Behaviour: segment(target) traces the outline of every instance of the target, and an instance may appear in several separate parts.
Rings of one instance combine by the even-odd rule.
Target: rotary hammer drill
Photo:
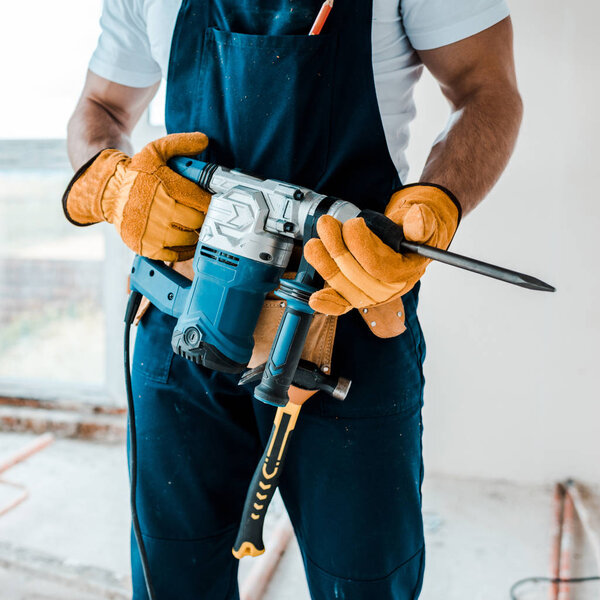
[[[130,288],[141,293],[162,311],[178,319],[172,335],[172,346],[175,353],[213,370],[242,374],[249,362],[253,348],[253,334],[267,294],[279,287],[276,294],[287,303],[284,315],[260,384],[255,391],[256,398],[276,406],[284,406],[288,400],[288,389],[295,375],[313,313],[307,298],[323,284],[311,266],[302,259],[295,279],[282,279],[295,245],[316,236],[316,221],[326,213],[343,222],[360,214],[360,209],[351,203],[317,193],[309,189],[273,180],[268,180],[191,158],[177,157],[168,162],[171,168],[213,194],[201,231],[193,263],[195,276],[192,283],[161,262],[139,257],[135,258],[130,279]]]
[[[316,235],[316,223],[321,215],[328,214],[343,222],[358,216],[364,217],[368,226],[385,242],[398,251],[411,252],[528,288],[553,291],[552,287],[528,276],[404,239],[401,228],[381,214],[368,210],[362,211],[352,203],[317,193],[309,189],[274,180],[264,179],[193,158],[177,157],[169,160],[169,166],[181,175],[193,181],[213,195],[200,235],[193,263],[195,277],[192,283],[160,262],[136,256],[131,273],[131,288],[141,293],[163,312],[178,318],[172,337],[172,346],[175,353],[211,369],[239,374],[246,368],[253,350],[253,335],[266,295],[278,288],[276,295],[286,301],[286,309],[255,396],[268,404],[283,406],[288,402],[288,390],[296,371],[313,312],[307,300],[323,283],[310,265],[302,258],[295,280],[283,279],[295,243],[307,241]]]

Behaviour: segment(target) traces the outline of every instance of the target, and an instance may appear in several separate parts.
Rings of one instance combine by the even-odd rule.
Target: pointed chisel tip
[[[534,277],[526,275],[522,276],[526,283],[526,287],[533,290],[549,292],[555,292],[556,288]]]

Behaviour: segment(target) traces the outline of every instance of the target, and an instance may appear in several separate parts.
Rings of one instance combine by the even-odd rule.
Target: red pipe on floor
[[[17,464],[25,460],[46,447],[54,441],[55,437],[52,433],[46,433],[37,437],[31,442],[16,452],[4,459],[0,461],[0,474],[11,468]]]
[[[55,437],[52,433],[46,433],[37,437],[31,442],[19,450],[0,461],[0,474],[45,448],[54,441]],[[0,516],[5,514],[23,502],[29,495],[27,488],[23,485],[10,482],[0,479],[0,484],[7,485],[19,489],[20,493],[17,497],[0,507]]]
[[[560,571],[559,575],[561,579],[567,579],[571,577],[572,555],[574,543],[575,510],[573,500],[570,494],[566,493],[564,501],[562,536],[560,559]],[[559,583],[559,587],[558,600],[571,600],[571,586],[567,583]]]
[[[550,577],[553,579],[558,579],[560,575],[560,569],[561,547],[563,528],[563,518],[565,494],[565,488],[561,483],[557,483],[554,490],[553,509],[554,521],[553,519],[552,546],[550,564]],[[559,588],[558,583],[552,583],[549,590],[549,600],[558,600]]]

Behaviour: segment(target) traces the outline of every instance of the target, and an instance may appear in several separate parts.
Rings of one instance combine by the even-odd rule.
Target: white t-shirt
[[[405,152],[409,139],[409,125],[416,113],[413,95],[414,87],[421,75],[422,64],[415,50],[427,50],[451,44],[488,28],[510,15],[506,0],[373,0],[372,43],[372,58],[377,97],[389,151],[403,182],[408,172]],[[120,84],[135,87],[148,87],[167,75],[171,41],[176,20],[182,0],[104,0],[101,22],[102,32],[89,65],[90,70],[102,77]]]

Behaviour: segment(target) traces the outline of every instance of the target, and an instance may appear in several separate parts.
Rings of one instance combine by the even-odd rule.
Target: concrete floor
[[[30,498],[0,519],[0,597],[15,600],[98,600],[102,598],[128,599],[128,513],[127,476],[123,446],[58,439],[52,446],[5,473],[2,479],[27,485]],[[467,481],[431,476],[425,481],[424,496],[428,562],[422,600],[507,600],[509,587],[515,580],[532,575],[546,575],[549,555],[552,489],[548,487],[528,487],[496,482]],[[286,552],[265,596],[265,600],[309,600],[297,544],[293,542]],[[0,458],[18,449],[34,436],[2,432],[0,436]],[[600,585],[593,583],[575,589],[572,600],[600,599]],[[595,574],[596,567],[584,549],[576,558],[575,574]],[[523,591],[522,600],[547,599],[547,590],[543,585]],[[9,500],[16,491],[0,484],[0,504]],[[243,559],[239,579],[245,577],[256,559]],[[269,526],[283,507],[275,503]]]

